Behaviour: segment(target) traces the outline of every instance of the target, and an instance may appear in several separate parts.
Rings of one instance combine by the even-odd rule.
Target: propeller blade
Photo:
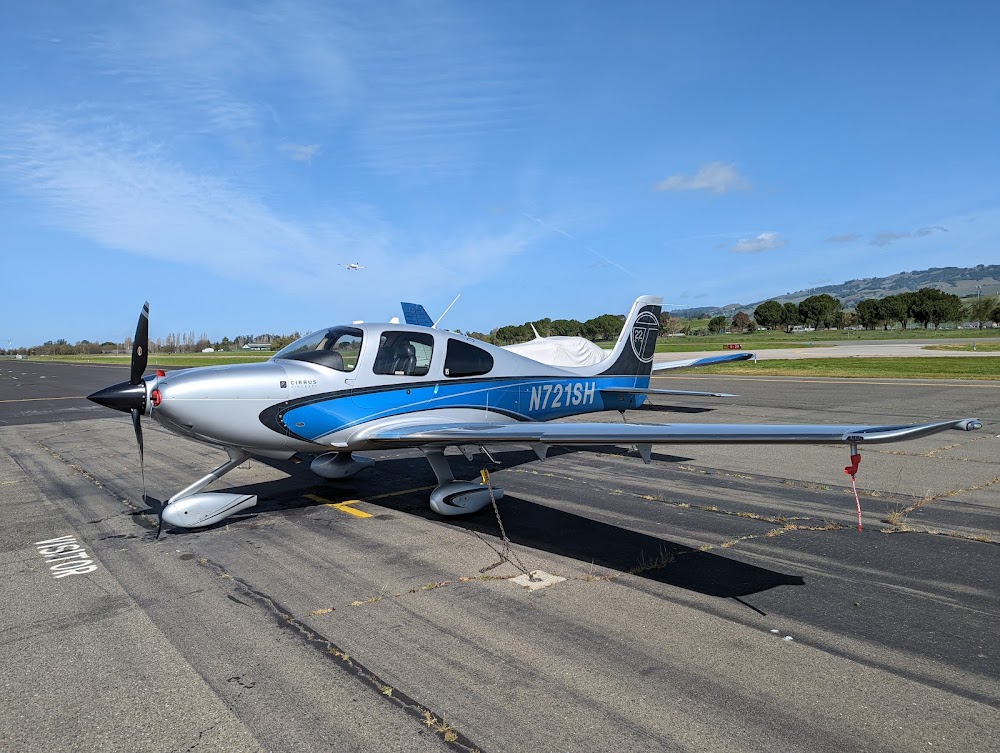
[[[132,408],[130,412],[140,455],[140,465],[142,478],[143,494],[143,501],[145,504],[146,498],[146,488],[144,474],[144,452],[143,435],[141,425],[141,414],[138,408]]]
[[[135,385],[140,383],[148,362],[148,345],[149,303],[145,302],[137,324],[132,350],[131,365],[131,375],[130,384]]]

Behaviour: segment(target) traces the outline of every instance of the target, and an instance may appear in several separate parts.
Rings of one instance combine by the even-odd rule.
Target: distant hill
[[[836,285],[823,286],[774,296],[765,300],[798,303],[812,295],[828,294],[840,300],[845,308],[853,308],[859,301],[870,298],[880,298],[905,292],[913,292],[927,286],[963,297],[975,295],[977,284],[992,294],[1000,290],[1000,265],[979,265],[971,268],[948,267],[898,273],[887,277],[855,279]],[[683,318],[701,318],[719,315],[731,316],[741,310],[751,313],[763,300],[748,304],[729,304],[722,306],[671,310],[672,315]]]

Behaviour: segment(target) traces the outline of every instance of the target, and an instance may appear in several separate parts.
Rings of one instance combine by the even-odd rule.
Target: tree
[[[751,331],[750,326],[753,322],[748,314],[740,310],[732,319],[732,328],[734,331],[741,332]]]
[[[970,321],[977,321],[980,329],[982,329],[985,322],[991,320],[992,315],[996,302],[992,300],[988,297],[983,299],[981,296],[969,304],[968,311]]]
[[[567,336],[571,337],[580,335],[584,326],[580,321],[573,319],[557,319],[551,321],[550,326],[551,334],[557,336]]]
[[[782,305],[782,313],[781,324],[786,327],[786,332],[790,332],[792,328],[801,322],[798,305],[794,303],[789,302]]]
[[[532,324],[541,337],[549,337],[552,333],[552,322],[550,318],[547,317],[542,319],[534,321]]]
[[[880,326],[885,327],[887,321],[887,316],[880,302],[876,299],[865,299],[858,302],[856,309],[857,316],[862,326],[866,329],[875,329]]]
[[[956,323],[962,321],[965,317],[965,308],[961,300],[956,294],[944,293],[943,297],[933,309],[932,321],[937,329],[942,323],[949,322]]]
[[[878,301],[880,311],[886,322],[899,322],[902,329],[906,330],[909,318],[909,293],[887,296]]]
[[[662,312],[659,318],[660,326],[660,335],[666,335],[677,334],[682,329],[682,321],[676,317],[671,316],[669,312]]]
[[[756,307],[753,314],[754,318],[759,325],[769,329],[773,329],[782,323],[783,308],[777,301],[769,300]]]
[[[604,314],[587,321],[583,323],[584,336],[594,340],[610,340],[616,338],[622,329],[623,323],[623,318],[612,314]]]
[[[821,294],[808,297],[800,303],[798,307],[799,315],[802,321],[818,329],[822,326],[827,328],[837,325],[837,316],[842,309],[842,305],[839,300],[828,294]]]
[[[962,318],[963,310],[961,299],[956,295],[943,292],[934,288],[926,287],[916,292],[911,309],[911,314],[916,321],[926,328],[931,324],[937,329],[943,322],[957,321]]]
[[[528,325],[508,325],[497,329],[494,334],[494,340],[497,344],[504,345],[528,341],[534,339],[534,334]]]
[[[727,324],[727,317],[719,315],[721,316],[716,316],[710,319],[707,325],[709,332],[715,334],[725,332]]]

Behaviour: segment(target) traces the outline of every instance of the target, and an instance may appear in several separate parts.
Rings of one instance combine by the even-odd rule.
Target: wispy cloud
[[[697,191],[702,190],[717,194],[750,189],[750,183],[748,179],[739,173],[733,163],[712,162],[702,165],[694,175],[675,174],[654,185],[654,191]]]
[[[60,225],[108,248],[190,264],[230,277],[227,267],[233,264],[248,276],[267,275],[266,268],[293,248],[300,252],[289,260],[290,272],[307,266],[323,251],[315,238],[301,228],[284,221],[258,199],[219,179],[189,172],[140,140],[134,132],[111,126],[85,133],[86,125],[78,123],[66,128],[36,121],[18,128],[16,146],[0,145],[1,166],[23,190],[37,200],[53,224]]]
[[[831,243],[849,243],[857,240],[862,236],[855,232],[834,235],[826,239],[826,242]]]
[[[942,226],[925,226],[911,232],[900,232],[884,231],[877,234],[871,239],[870,244],[881,247],[887,246],[899,240],[909,238],[918,238],[923,237],[940,232],[948,232],[948,229]]]
[[[262,284],[270,288],[299,295],[334,290],[346,301],[360,301],[377,293],[382,297],[452,286],[456,278],[469,285],[496,273],[546,232],[530,222],[513,222],[504,228],[470,231],[456,228],[451,237],[424,238],[398,237],[368,206],[322,209],[322,219],[288,219],[243,186],[187,170],[128,130],[108,125],[96,130],[93,124],[30,122],[7,123],[0,130],[9,137],[0,140],[0,174],[37,202],[50,222],[106,248],[172,263],[178,263],[222,277]],[[352,279],[350,289],[337,284],[338,262],[360,260],[369,270],[392,273],[389,284],[382,275]],[[421,247],[432,249],[426,252],[411,251]]]
[[[368,166],[382,173],[412,173],[418,171],[467,172],[484,158],[483,152],[493,140],[528,128],[537,110],[538,67],[531,64],[538,54],[532,44],[516,36],[501,39],[483,16],[477,18],[455,6],[445,13],[442,5],[430,13],[421,5],[399,6],[393,12],[369,18],[365,33],[367,42],[355,58],[358,74],[365,85],[357,116],[361,154]]]
[[[781,238],[777,232],[770,231],[761,233],[753,238],[740,239],[730,250],[735,253],[759,253],[765,251],[784,247],[789,242],[785,239]]]
[[[279,149],[291,159],[295,161],[310,163],[319,155],[322,150],[320,144],[304,144],[284,143],[280,145]]]
[[[538,110],[536,49],[530,34],[490,23],[490,13],[472,13],[460,5],[413,5],[405,2],[360,6],[350,12],[324,5],[278,0],[263,7],[225,7],[182,1],[167,8],[148,7],[122,13],[114,24],[93,31],[81,56],[97,65],[108,88],[108,103],[115,101],[117,88],[142,96],[131,98],[131,116],[141,112],[147,127],[156,122],[166,130],[172,122],[183,121],[187,135],[195,123],[201,134],[253,143],[266,141],[274,133],[305,127],[324,138],[337,136],[353,156],[352,163],[382,174],[449,174],[472,171],[488,154],[492,140],[526,128]]]

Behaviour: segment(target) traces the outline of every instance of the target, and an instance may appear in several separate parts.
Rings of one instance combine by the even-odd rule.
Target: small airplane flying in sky
[[[350,271],[354,271],[366,268],[358,262],[346,263],[348,264],[341,263],[338,265],[344,267]]]
[[[971,418],[912,425],[858,425],[651,424],[565,421],[570,416],[615,409],[621,412],[640,406],[648,395],[735,397],[727,394],[650,388],[651,372],[747,359],[752,353],[738,353],[653,364],[662,299],[644,295],[635,301],[613,350],[595,363],[583,352],[574,365],[558,365],[573,348],[535,349],[536,358],[426,325],[358,323],[321,329],[288,345],[264,363],[195,368],[145,376],[148,356],[148,302],[139,317],[132,353],[130,380],[89,395],[91,401],[131,414],[141,459],[143,450],[141,416],[149,417],[181,436],[226,450],[230,459],[168,499],[161,509],[159,522],[185,528],[209,526],[257,503],[256,495],[201,491],[253,455],[284,460],[296,454],[314,455],[310,469],[325,479],[347,478],[373,465],[375,461],[353,453],[390,448],[420,448],[439,482],[429,497],[432,510],[443,515],[473,513],[503,496],[499,488],[455,479],[444,450],[456,445],[470,458],[477,448],[498,444],[529,445],[543,461],[550,446],[635,445],[646,464],[656,444],[741,443],[843,444],[850,447],[853,472],[857,472],[860,445],[905,440],[949,429],[974,430],[982,424]],[[406,317],[428,322],[427,312],[413,308]]]

